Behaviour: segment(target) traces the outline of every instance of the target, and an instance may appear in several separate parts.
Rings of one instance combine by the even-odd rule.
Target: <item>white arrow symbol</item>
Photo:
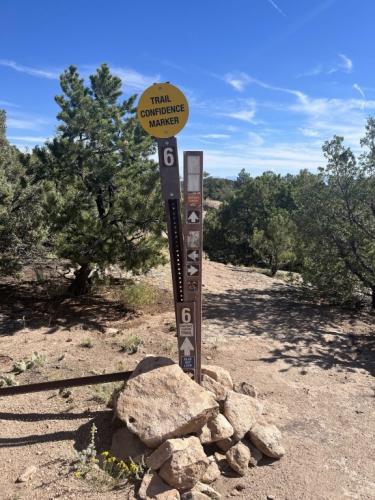
[[[195,222],[199,221],[199,217],[196,212],[193,211],[188,217],[188,221],[193,223],[197,223]]]
[[[188,338],[185,338],[185,339],[180,348],[181,352],[182,350],[184,354],[184,356],[189,356],[191,351],[194,351],[194,348]]]
[[[197,273],[198,273],[198,269],[197,268],[193,266],[189,266],[188,269],[188,275],[192,276]]]
[[[199,253],[196,251],[194,251],[189,254],[188,255],[189,259],[193,261],[197,261],[199,256]]]

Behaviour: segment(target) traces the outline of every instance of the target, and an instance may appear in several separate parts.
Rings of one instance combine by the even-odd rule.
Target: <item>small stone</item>
[[[233,428],[226,418],[222,414],[218,414],[217,416],[207,422],[207,423],[202,429],[199,435],[200,440],[202,444],[207,444],[222,440],[228,438],[233,435],[234,431]]]
[[[246,382],[242,382],[240,383],[236,383],[234,386],[234,390],[235,392],[243,394],[256,398],[258,394],[256,388],[252,385]]]
[[[224,414],[234,429],[234,438],[238,440],[242,439],[245,435],[252,427],[260,417],[263,407],[263,405],[255,398],[242,394],[237,393],[230,390],[224,404]]]
[[[229,450],[226,454],[226,456],[228,463],[233,470],[242,476],[243,476],[247,473],[250,457],[251,457],[249,448],[245,445],[243,443],[239,442]]]
[[[211,487],[205,484],[198,482],[192,490],[186,492],[181,495],[181,500],[204,500],[208,499],[215,500],[220,500],[222,496]]]
[[[221,402],[225,400],[227,396],[228,390],[228,389],[221,384],[215,381],[214,379],[207,375],[203,374],[202,376],[201,385],[203,387],[214,394],[216,401]]]
[[[119,330],[117,328],[109,327],[108,329],[107,327],[105,333],[109,335],[113,335],[119,333]]]
[[[137,463],[141,463],[143,457],[148,455],[153,451],[145,445],[139,438],[128,429],[126,427],[122,427],[115,432],[112,439],[111,454],[121,460],[125,460],[131,458]]]
[[[230,448],[236,444],[237,440],[236,440],[232,437],[228,437],[228,438],[218,441],[215,443],[222,451],[227,452]]]
[[[158,470],[174,453],[184,450],[191,445],[191,440],[188,438],[181,438],[179,439],[170,439],[161,444],[146,460],[147,464],[150,468],[154,470]]]
[[[201,483],[209,484],[213,482],[220,477],[221,473],[217,463],[214,456],[210,456],[212,457],[208,457],[210,461],[209,465],[201,479]]]
[[[18,477],[16,480],[17,483],[26,482],[30,480],[33,475],[37,472],[37,467],[32,465],[33,466],[29,466],[25,469],[22,472]]]
[[[201,369],[202,373],[207,375],[225,387],[231,390],[233,389],[233,382],[230,373],[222,367],[213,365],[203,365]]]
[[[251,429],[249,433],[249,437],[253,444],[263,453],[267,456],[273,458],[279,459],[285,454],[285,450],[281,443],[281,433],[275,425],[271,424],[257,423]]]
[[[160,477],[168,484],[180,490],[191,489],[202,478],[210,463],[198,438],[192,435],[191,437],[187,438],[188,446],[181,450],[175,452],[162,466],[159,471]]]
[[[141,485],[138,492],[138,497],[142,500],[156,499],[157,500],[179,500],[180,496],[179,492],[162,481],[160,477],[156,474],[146,474],[143,478]]]

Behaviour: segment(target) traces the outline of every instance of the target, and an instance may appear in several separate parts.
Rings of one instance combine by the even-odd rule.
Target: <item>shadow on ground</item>
[[[275,348],[268,357],[261,360],[270,363],[281,359],[292,367],[305,367],[309,365],[316,365],[325,369],[335,367],[339,369],[352,370],[360,368],[367,370],[370,374],[375,375],[375,316],[370,313],[348,311],[338,307],[318,305],[302,302],[297,288],[285,284],[262,290],[247,289],[235,290],[228,290],[224,293],[206,293],[204,297],[203,318],[223,330],[226,337],[245,337],[264,336],[280,342],[280,347]]]
[[[78,297],[73,297],[65,295],[49,296],[47,285],[30,282],[0,285],[0,336],[10,336],[25,328],[32,330],[43,328],[48,328],[47,333],[51,334],[63,328],[69,329],[77,326],[87,330],[104,332],[106,324],[124,319],[130,319],[136,316],[134,312],[126,309],[122,303],[101,293]],[[170,306],[169,291],[160,290],[160,295],[155,306],[158,310],[162,310]],[[121,281],[113,285],[121,290]]]

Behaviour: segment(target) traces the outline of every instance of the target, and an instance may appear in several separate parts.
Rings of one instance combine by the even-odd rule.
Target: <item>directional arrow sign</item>
[[[199,271],[199,268],[195,265],[189,265],[187,268],[187,270],[188,276],[192,276],[196,275]]]
[[[187,219],[189,223],[193,223],[194,224],[199,222],[200,221],[199,212],[195,211],[189,211],[188,214]]]
[[[194,348],[188,338],[185,338],[185,339],[180,348],[181,352],[182,350],[184,354],[184,356],[189,356],[192,350],[193,352],[194,350]]]
[[[188,260],[194,262],[198,260],[199,256],[199,252],[195,250],[187,254]]]

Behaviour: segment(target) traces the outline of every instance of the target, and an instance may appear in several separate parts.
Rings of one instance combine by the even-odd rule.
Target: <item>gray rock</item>
[[[118,418],[124,422],[130,431],[134,433],[150,448],[157,448],[165,439],[180,437],[190,433],[196,433],[212,418],[218,414],[218,405],[212,393],[204,389],[183,372],[180,367],[168,358],[149,356],[139,363],[125,387],[119,394],[116,405],[116,411]]]
[[[202,429],[199,435],[200,440],[202,444],[207,444],[222,440],[228,438],[233,435],[234,429],[228,421],[222,414],[218,414],[217,416],[212,419],[210,419],[207,423]]]
[[[251,455],[248,447],[241,442],[239,442],[227,451],[226,455],[227,461],[231,468],[236,472],[242,476],[244,476],[247,472]]]
[[[201,482],[206,484],[210,484],[220,477],[221,473],[215,458],[214,456],[213,456],[208,457],[209,461],[210,461],[209,465],[201,479]]]
[[[168,484],[180,490],[187,490],[193,488],[198,481],[202,478],[208,467],[210,462],[208,459],[198,438],[194,436],[185,439],[187,440],[189,445],[184,449],[174,452],[171,458],[168,459],[162,466],[159,471],[160,477]]]
[[[201,382],[201,386],[210,391],[214,394],[216,401],[221,402],[225,401],[228,392],[228,388],[225,387],[221,384],[215,381],[214,379],[207,375],[203,374],[202,377]]]
[[[209,499],[214,500],[221,500],[221,495],[208,485],[201,483],[197,483],[195,487],[191,490],[182,494],[181,496],[181,500],[205,500]]]
[[[168,459],[172,457],[173,453],[184,450],[191,445],[191,440],[188,438],[181,438],[179,439],[169,439],[160,445],[147,459],[147,464],[150,468],[154,470],[158,470]]]
[[[242,383],[238,383],[234,384],[234,390],[235,392],[243,394],[256,398],[258,394],[256,388],[252,385],[246,382],[240,382]]]
[[[267,424],[262,422],[263,423],[258,423],[251,427],[249,434],[250,439],[255,446],[263,453],[267,456],[273,458],[279,459],[285,454],[285,450],[281,443],[282,436],[280,431],[275,425],[271,424]]]
[[[37,467],[33,465],[26,467],[21,473],[16,480],[17,483],[25,482],[29,481],[32,477],[37,471]]]
[[[263,405],[255,398],[242,394],[237,393],[230,390],[224,404],[224,414],[234,429],[234,438],[238,440],[242,439],[245,435],[252,427],[260,417],[263,407]]]
[[[180,495],[177,489],[172,488],[161,480],[161,478],[156,474],[146,474],[143,478],[141,485],[138,492],[138,497],[142,500],[148,500],[152,499],[159,500],[180,500]]]
[[[223,386],[231,390],[233,389],[233,382],[230,373],[225,369],[219,366],[213,365],[202,365],[201,370],[203,374],[207,375]]]

